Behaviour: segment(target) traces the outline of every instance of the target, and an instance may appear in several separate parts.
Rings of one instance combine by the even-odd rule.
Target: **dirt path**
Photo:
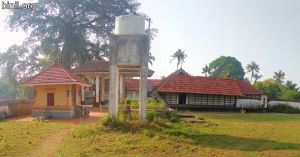
[[[73,127],[64,129],[56,133],[51,135],[44,138],[42,143],[38,145],[38,147],[33,150],[30,156],[33,157],[54,157],[55,155],[56,150],[60,147],[63,142],[64,138],[71,132],[72,132],[75,127],[74,125]]]

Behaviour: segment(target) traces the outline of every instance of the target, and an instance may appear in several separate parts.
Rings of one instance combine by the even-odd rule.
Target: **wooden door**
[[[47,93],[47,106],[54,106],[54,93]]]

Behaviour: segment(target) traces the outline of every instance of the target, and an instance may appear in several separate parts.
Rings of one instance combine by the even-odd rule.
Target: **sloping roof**
[[[55,84],[59,84],[70,83],[77,84],[88,85],[87,83],[78,76],[75,74],[74,74],[69,70],[65,68],[64,67],[62,64],[58,63],[54,63],[46,69],[42,71],[38,74],[25,81],[20,84],[22,86],[31,86],[38,85]]]
[[[187,74],[184,70],[180,69],[181,72],[176,71],[167,77],[160,85],[157,89],[158,92],[163,92],[184,93],[205,94],[222,95],[239,96],[243,96],[249,94],[255,94],[260,93],[255,89],[251,86],[251,85],[244,81],[235,80],[229,79],[218,78],[214,78],[198,76],[192,76]]]
[[[109,61],[103,60],[105,59],[99,59],[101,60],[96,60],[90,61],[85,64],[83,64],[77,67],[72,70],[75,74],[81,74],[98,73],[109,73]],[[149,70],[149,77],[151,77],[153,75],[154,71],[150,69]],[[127,71],[120,71],[123,72],[131,72],[131,71],[127,69]]]
[[[237,80],[238,84],[239,84],[240,88],[241,89],[243,94],[246,95],[260,95],[264,93],[262,92],[261,92],[256,89],[249,83],[243,80]]]
[[[90,61],[85,64],[83,64],[79,66],[72,70],[75,73],[80,73],[97,72],[109,72],[109,62],[104,60],[105,59],[99,59],[101,60],[96,60]]]
[[[138,91],[139,89],[139,81],[141,80],[137,79],[127,79],[129,80],[125,80],[125,89],[129,91]],[[152,89],[156,89],[159,86],[162,81],[163,80],[153,79],[148,79],[148,86],[150,85],[154,88]]]

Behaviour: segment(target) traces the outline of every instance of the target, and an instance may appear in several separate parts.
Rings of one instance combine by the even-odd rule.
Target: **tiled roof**
[[[139,81],[141,80],[137,79],[127,79],[129,80],[125,80],[125,89],[129,91],[138,91],[139,89]],[[153,79],[148,79],[148,86],[150,85],[154,88],[152,89],[156,89],[162,81],[163,80]]]
[[[83,64],[77,67],[72,70],[75,74],[80,74],[97,73],[109,73],[109,61],[103,60],[105,59],[99,59],[101,60],[96,60],[90,61],[85,64]],[[154,71],[150,69],[149,70],[149,77],[153,75]],[[129,70],[128,70],[129,73],[131,71]],[[123,71],[126,72],[128,72],[127,71]]]
[[[25,81],[20,84],[22,86],[40,85],[47,84],[54,84],[71,83],[88,85],[87,83],[78,76],[74,74],[69,70],[65,68],[64,67],[62,64],[58,63],[54,63],[46,69],[42,71],[38,74]]]
[[[226,95],[241,96],[249,94],[260,93],[255,89],[251,86],[251,85],[244,81],[235,80],[229,79],[215,78],[196,76],[191,76],[181,69],[179,69],[183,72],[175,72],[168,76],[160,85],[157,89],[158,92],[165,92],[184,93],[205,94],[222,95]]]
[[[240,88],[241,89],[243,94],[246,95],[260,95],[264,93],[262,92],[261,92],[256,89],[250,84],[247,82],[243,80],[238,80],[238,81]]]
[[[109,72],[109,62],[104,60],[105,59],[101,59],[99,60],[95,60],[87,62],[89,63],[83,64],[81,65],[72,70],[75,73],[97,72]]]

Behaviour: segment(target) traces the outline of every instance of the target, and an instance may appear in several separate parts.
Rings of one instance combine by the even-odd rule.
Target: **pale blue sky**
[[[209,62],[222,55],[229,56],[233,56],[240,60],[244,66],[252,61],[256,61],[261,66],[261,74],[266,78],[272,77],[275,71],[281,70],[286,73],[286,80],[292,80],[300,84],[300,0],[183,0],[139,0],[142,4],[141,11],[150,16],[154,21],[153,26],[160,30],[152,44],[152,52],[156,59],[151,69],[155,70],[154,78],[158,78],[168,75],[176,69],[176,62],[170,64],[170,55],[179,48],[183,49],[189,55],[183,67],[186,71],[194,75],[201,75],[202,67]],[[10,45],[15,43],[20,44],[26,35],[21,32],[9,32],[9,30],[5,29],[3,20],[9,11],[0,9],[0,51],[7,49]],[[23,2],[32,2],[32,0],[23,0]]]
[[[153,68],[156,72],[154,77],[158,77],[162,75],[167,75],[176,69],[176,63],[170,64],[170,55],[179,48],[185,50],[188,55],[186,62],[183,66],[188,72],[194,75],[202,75],[201,70],[203,66],[221,55],[229,56],[233,56],[240,60],[244,66],[252,61],[256,61],[260,65],[261,71],[265,78],[272,77],[275,71],[282,70],[286,73],[286,79],[295,81],[300,84],[300,0],[183,0],[139,0],[142,4],[141,11],[150,16],[154,21],[153,26],[159,29],[158,35],[152,45],[152,52],[156,58]]]

